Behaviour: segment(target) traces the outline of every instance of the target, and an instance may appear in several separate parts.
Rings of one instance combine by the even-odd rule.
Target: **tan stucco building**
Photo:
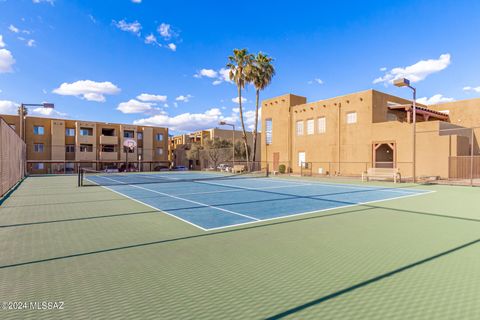
[[[243,142],[242,132],[238,130],[234,131],[226,129],[212,128],[211,129],[201,130],[187,134],[183,134],[174,136],[169,139],[169,158],[174,166],[183,166],[195,170],[204,169],[209,166],[203,158],[195,161],[187,159],[187,151],[192,143],[196,143],[204,147],[205,142],[217,138],[228,141]],[[257,161],[260,161],[261,151],[261,135],[257,133],[257,144],[256,157]],[[253,149],[253,135],[251,132],[247,132],[247,138],[250,149]]]
[[[412,148],[413,144],[412,105],[411,101],[374,90],[368,90],[360,92],[308,103],[306,98],[291,94],[287,94],[262,101],[262,161],[268,161],[273,170],[278,170],[279,165],[284,164],[289,172],[298,173],[307,170],[313,174],[358,176],[369,167],[384,167],[399,168],[402,178],[412,178],[413,166]],[[469,129],[473,127],[480,127],[480,98],[426,106],[417,103],[416,176],[450,178],[457,173],[458,168],[452,168],[452,160],[478,153],[478,139],[480,129]],[[307,169],[302,169],[302,162],[307,164]]]
[[[26,142],[27,150],[27,168],[30,173],[72,173],[77,171],[79,167],[89,168],[101,170],[107,168],[122,168],[125,164],[127,155],[124,151],[123,146],[124,139],[132,139],[138,142],[134,152],[128,153],[129,166],[146,170],[154,170],[158,167],[168,167],[168,129],[160,127],[139,126],[127,124],[120,124],[75,120],[58,119],[28,116],[25,119],[24,132],[20,132],[20,119],[18,115],[0,115]]]

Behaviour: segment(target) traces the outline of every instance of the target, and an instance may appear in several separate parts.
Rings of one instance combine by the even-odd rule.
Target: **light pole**
[[[27,109],[24,107],[31,106],[40,106],[40,107],[53,109],[55,104],[51,103],[45,103],[47,102],[40,104],[27,104],[23,103],[19,105],[18,111],[20,120],[19,123],[20,128],[19,129],[20,133],[20,137],[25,141],[25,135],[24,130],[25,132],[25,123],[24,125],[26,114],[27,116]]]
[[[413,160],[412,162],[413,166],[412,170],[413,174],[413,181],[415,184],[416,180],[416,88],[410,85],[410,81],[408,79],[404,78],[399,78],[401,79],[394,80],[394,85],[398,87],[406,87],[410,88],[413,92],[413,100],[412,104],[413,114],[413,127],[412,131],[413,139],[413,153],[412,151]]]
[[[231,126],[232,128],[232,151],[233,149],[232,156],[233,156],[232,161],[233,165],[232,166],[232,171],[235,164],[235,125],[233,124],[228,123],[225,121],[221,121],[220,120],[219,125],[224,125]]]

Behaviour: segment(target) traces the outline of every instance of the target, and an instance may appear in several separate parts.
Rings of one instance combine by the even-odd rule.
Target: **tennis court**
[[[77,176],[31,176],[25,179],[0,207],[0,301],[64,301],[64,310],[0,310],[1,319],[342,319],[480,319],[480,235],[479,188],[382,183],[300,177],[268,177],[226,176],[202,172],[119,174],[103,186],[77,187]],[[243,220],[208,205],[255,217],[258,221]],[[211,217],[204,220],[194,220],[197,215]],[[190,223],[196,223],[209,231],[195,227]]]
[[[431,191],[418,189],[383,187],[326,183],[289,179],[267,178],[263,176],[239,175],[230,176],[217,173],[182,172],[170,173],[108,173],[96,172],[84,177],[84,185],[98,185],[182,220],[203,230],[212,230],[322,211],[357,205],[406,197],[419,196]]]

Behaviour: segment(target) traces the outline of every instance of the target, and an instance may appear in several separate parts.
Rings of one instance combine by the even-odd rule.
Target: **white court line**
[[[156,207],[143,202],[139,200],[112,189],[106,186],[101,185],[87,178],[85,179],[89,180],[89,181],[110,191],[120,195],[136,202],[151,208],[157,211],[162,212],[170,216],[188,224],[200,229],[204,231],[208,231],[209,229],[204,228],[200,226],[182,218],[175,215],[169,212]]]
[[[420,189],[416,189],[411,191],[401,190],[396,190],[396,188],[391,188],[379,186],[364,186],[353,184],[339,184],[326,182],[308,181],[313,185],[321,185],[325,186],[341,188],[360,189],[368,189],[381,191],[388,192],[403,193],[405,194],[420,193],[416,191],[420,191],[423,195],[423,193],[437,192],[435,191],[426,190]],[[289,179],[275,178],[268,178],[271,180],[278,180],[287,182],[291,182],[290,181]],[[301,182],[299,180],[295,180],[296,184]]]
[[[425,191],[427,192],[395,197],[386,199],[363,202],[352,204],[324,209],[310,211],[292,214],[289,214],[277,217],[264,219],[257,221],[247,222],[230,225],[219,227],[205,229],[208,231],[223,229],[233,227],[246,225],[254,223],[258,223],[262,222],[288,218],[298,216],[316,213],[351,207],[359,206],[367,204],[376,203],[393,200],[411,197],[423,195],[436,192],[437,191]]]
[[[143,178],[154,179],[158,181],[161,180],[180,180],[180,178],[176,178],[170,177],[161,176],[159,175],[158,177],[146,175],[139,175]]]
[[[132,187],[145,190],[175,199],[184,201],[203,206],[229,213],[253,220],[257,221],[261,220],[247,215],[245,215],[240,213],[210,205],[195,201],[179,197],[158,191],[130,184],[110,178],[104,177],[102,175],[102,178],[106,179]]]
[[[390,198],[386,199],[363,202],[323,209],[303,212],[292,214],[288,214],[277,217],[264,219],[259,219],[253,218],[257,221],[253,221],[211,228],[204,228],[189,221],[181,218],[177,216],[166,211],[145,203],[141,201],[109,188],[105,186],[101,186],[104,188],[130,199],[134,201],[145,205],[161,212],[163,212],[172,217],[203,230],[204,231],[211,231],[240,226],[263,222],[264,221],[269,221],[289,218],[304,215],[335,210],[364,205],[366,204],[377,203],[393,200],[424,195],[437,192],[433,190],[420,190],[424,192],[418,193],[411,193],[407,195],[395,197]],[[365,188],[375,189],[380,187],[374,187],[366,186]],[[312,183],[312,185],[322,185],[322,183]],[[277,179],[279,180],[292,182],[286,179]],[[326,183],[325,185],[331,186],[335,184]],[[154,190],[145,189],[149,191],[155,192]],[[298,179],[296,183],[300,183]],[[129,185],[122,182],[122,184]],[[221,208],[211,207],[214,208],[219,209]],[[115,180],[111,179],[116,182],[119,182]],[[227,186],[226,184],[221,186]],[[214,184],[212,183],[206,183],[209,184]],[[91,182],[95,183],[94,181]]]
[[[226,193],[231,192],[239,192],[246,191],[242,189],[238,190],[233,190],[229,189],[231,190],[208,191],[204,192],[195,192],[189,193],[177,194],[177,196],[193,195],[202,194]],[[257,188],[250,188],[247,190],[254,190],[252,191],[258,190],[258,191],[274,189],[286,188],[290,188],[293,186],[291,185],[286,185],[282,186],[269,187]],[[223,186],[233,188],[244,188],[235,186],[218,184],[219,186]],[[296,185],[295,187],[307,186],[311,186],[313,184],[304,184],[300,185]],[[195,181],[196,183],[201,182],[199,181]],[[210,184],[212,183],[207,183]]]

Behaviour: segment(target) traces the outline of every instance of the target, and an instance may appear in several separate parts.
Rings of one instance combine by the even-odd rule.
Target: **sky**
[[[273,58],[276,74],[271,83],[261,94],[261,99],[289,93],[305,96],[309,102],[368,89],[374,89],[407,98],[411,97],[411,91],[391,85],[394,79],[405,76],[416,86],[419,101],[427,104],[480,97],[480,1],[474,1],[269,1],[235,2],[215,1],[93,0],[0,0],[0,113],[15,113],[19,103],[53,102],[56,109],[29,108],[31,115],[122,123],[167,126],[174,134],[217,126],[220,120],[238,122],[238,99],[236,86],[229,81],[225,67],[234,48],[247,48],[251,53],[264,52]],[[246,125],[252,130],[255,105],[255,89],[248,85],[244,92]]]

